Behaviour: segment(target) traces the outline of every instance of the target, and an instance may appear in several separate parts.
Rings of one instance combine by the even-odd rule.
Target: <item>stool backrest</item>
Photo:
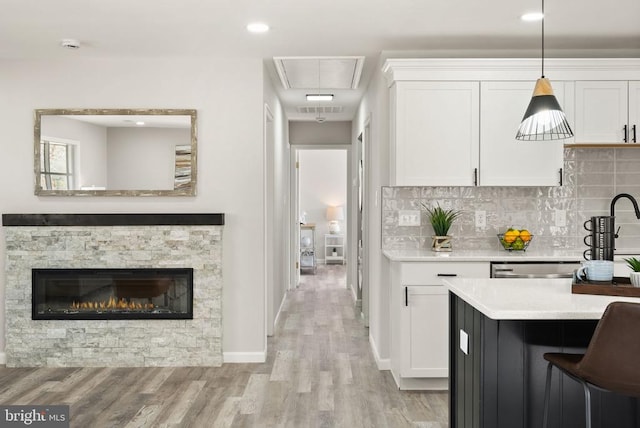
[[[577,368],[581,375],[589,382],[614,392],[633,396],[640,397],[640,303],[614,302],[609,304],[597,326],[584,357]]]

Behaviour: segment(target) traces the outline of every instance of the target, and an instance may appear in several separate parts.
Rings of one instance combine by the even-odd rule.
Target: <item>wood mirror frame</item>
[[[36,109],[35,113],[34,134],[34,153],[35,195],[40,196],[196,196],[197,168],[197,112],[193,109]],[[42,171],[42,147],[43,137],[56,137],[42,133],[42,118],[49,116],[96,116],[96,119],[106,119],[106,116],[131,116],[132,118],[124,121],[133,123],[131,129],[135,127],[135,117],[143,116],[152,122],[162,118],[177,120],[176,116],[187,116],[190,122],[190,141],[186,141],[182,144],[176,144],[174,153],[173,188],[152,189],[109,189],[105,184],[97,187],[93,185],[82,188],[65,190],[53,190],[42,187],[43,175],[49,175],[49,181],[52,174]],[[138,159],[138,165],[142,165],[147,159]],[[157,129],[151,125],[148,129]],[[106,152],[106,137],[105,139],[105,154]],[[80,166],[76,166],[76,172]],[[80,183],[75,183],[80,187]]]

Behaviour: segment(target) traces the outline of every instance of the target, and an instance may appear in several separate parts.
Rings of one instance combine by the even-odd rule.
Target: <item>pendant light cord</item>
[[[542,60],[542,64],[541,77],[544,78],[544,57],[545,59],[544,52],[544,23],[545,19],[544,4],[544,0],[541,0],[542,6],[542,19],[541,23],[542,31],[542,41],[541,45],[542,49],[541,56]]]

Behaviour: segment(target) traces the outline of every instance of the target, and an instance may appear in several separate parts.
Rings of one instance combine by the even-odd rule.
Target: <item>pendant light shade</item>
[[[573,133],[566,119],[566,117],[553,93],[549,80],[545,78],[544,73],[544,0],[542,0],[542,46],[541,53],[542,73],[541,78],[537,80],[534,90],[532,98],[526,111],[516,135],[516,140],[529,141],[558,140],[573,137]]]
[[[554,94],[548,79],[543,77],[538,79],[535,86],[533,95],[516,135],[516,140],[529,141],[556,140],[570,138],[574,135]]]

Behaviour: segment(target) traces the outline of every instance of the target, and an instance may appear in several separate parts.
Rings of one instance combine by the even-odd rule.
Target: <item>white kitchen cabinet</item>
[[[640,82],[634,81],[577,81],[575,85],[576,118],[574,131],[576,144],[622,144],[627,143],[631,144],[640,142],[637,132],[640,125]]]
[[[557,186],[562,184],[562,169],[564,165],[564,144],[568,140],[538,141],[519,141],[514,139],[519,125],[531,99],[535,81],[519,81],[513,82],[493,81],[481,83],[480,126],[480,156],[479,185],[486,186]],[[572,105],[567,105],[565,93],[571,91],[573,84],[553,81],[552,84],[554,92],[570,123],[572,122]]]
[[[474,186],[474,171],[478,169],[479,131],[479,82],[425,82],[405,81],[394,84],[391,88],[391,184],[398,186]]]
[[[419,389],[444,390],[448,388],[449,359],[448,354],[449,337],[448,322],[448,292],[442,284],[442,277],[461,277],[488,278],[490,274],[489,262],[406,262],[402,263],[394,262],[392,266],[391,331],[391,371],[399,389]]]

